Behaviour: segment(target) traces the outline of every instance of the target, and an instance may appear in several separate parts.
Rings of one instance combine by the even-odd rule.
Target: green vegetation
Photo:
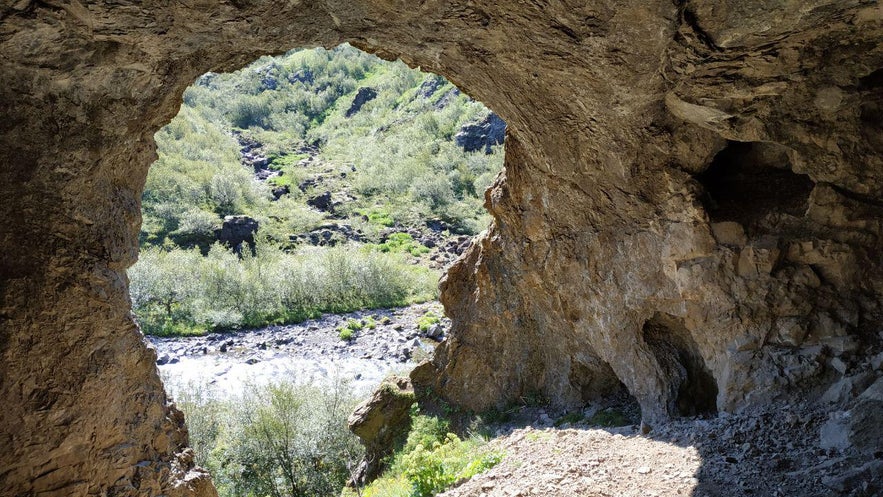
[[[346,419],[356,402],[346,384],[306,385],[283,381],[263,386],[251,385],[238,396],[220,400],[210,386],[202,384],[171,385],[176,404],[185,414],[196,463],[210,470],[221,497],[287,497],[339,495],[364,453],[357,440],[346,428]],[[384,497],[424,497],[431,496],[494,466],[503,458],[501,453],[489,450],[486,439],[476,435],[463,439],[450,432],[447,421],[434,416],[421,415],[415,409],[412,413],[412,427],[402,448],[390,457],[388,470],[368,486],[358,490],[344,489],[343,496]]]
[[[622,411],[613,408],[609,408],[598,412],[591,417],[588,422],[590,424],[605,427],[616,427],[628,425],[632,423],[628,416]]]
[[[418,224],[429,218],[442,218],[463,232],[478,233],[489,221],[483,207],[483,193],[502,166],[502,146],[492,154],[466,153],[453,142],[453,135],[465,124],[483,118],[488,112],[484,106],[459,93],[445,79],[408,68],[400,62],[390,63],[345,45],[330,51],[319,49],[294,51],[280,57],[264,57],[243,70],[228,74],[206,74],[185,92],[180,114],[156,135],[159,158],[151,168],[143,200],[144,219],[141,236],[143,244],[189,246],[210,236],[224,215],[248,215],[259,220],[265,232],[281,244],[289,241],[288,235],[314,227],[329,216],[314,212],[313,219],[303,220],[306,199],[315,192],[347,190],[354,197],[335,214],[354,224],[364,215],[370,224],[383,227]],[[269,169],[283,173],[265,182],[254,181],[253,172],[240,163],[240,141],[259,144],[270,160]],[[345,117],[358,88],[373,87],[378,96],[364,104],[358,113]],[[275,201],[269,190],[274,186],[290,186],[290,193]],[[299,164],[312,155],[317,156],[318,170]],[[308,177],[319,182],[302,190],[297,186]]]
[[[394,455],[388,470],[379,478],[361,491],[363,497],[426,497],[434,495],[459,482],[463,481],[496,465],[502,458],[502,454],[488,450],[486,446],[486,440],[478,436],[462,439],[449,431],[447,422],[437,417],[413,414],[412,419],[412,427],[404,447]]]
[[[382,60],[345,45],[333,50],[297,50],[280,57],[265,57],[246,68],[231,74],[206,74],[185,91],[180,114],[156,135],[158,159],[151,167],[143,195],[142,256],[130,272],[133,308],[144,333],[175,335],[302,320],[320,313],[393,306],[435,298],[437,274],[410,265],[430,250],[402,230],[425,227],[426,219],[444,220],[452,232],[475,233],[485,228],[488,218],[482,206],[484,192],[502,166],[502,146],[490,153],[465,153],[452,139],[464,124],[482,119],[489,112],[442,78]],[[247,215],[259,221],[263,246],[241,258],[214,243],[225,215]],[[298,237],[327,224],[351,226],[367,236],[363,252],[354,247],[329,249],[308,246]],[[257,149],[271,176],[261,181],[240,161]],[[336,194],[333,212],[316,210],[306,201],[327,191]],[[346,116],[360,87],[375,89],[376,96],[350,117]],[[334,241],[347,242],[337,232]]]
[[[242,327],[252,327],[270,323],[294,322],[317,316],[323,312],[345,312],[353,309],[396,307],[435,298],[437,275],[427,268],[408,263],[401,254],[372,253],[352,247],[315,248],[289,253],[269,243],[257,245],[255,256],[244,250],[241,258],[220,245],[214,245],[205,257],[196,249],[189,250],[149,247],[142,250],[141,259],[130,271],[130,294],[141,327],[147,333],[159,335],[183,334]]]
[[[228,400],[218,400],[206,386],[190,384],[176,389],[176,402],[186,415],[191,445],[194,449],[196,463],[210,470],[220,495],[224,497],[253,497],[260,496],[285,497],[328,496],[337,495],[350,476],[350,470],[361,458],[362,450],[357,440],[346,428],[346,419],[355,402],[345,385],[339,384],[322,387],[281,382],[265,386],[250,386],[241,396]]]
[[[439,317],[431,311],[427,312],[417,320],[417,325],[420,332],[424,333],[428,331],[433,325],[440,322],[440,317]]]
[[[392,233],[385,242],[377,245],[378,250],[386,253],[390,252],[395,253],[407,253],[416,257],[429,252],[429,249],[413,239],[412,235],[405,233]]]
[[[345,325],[340,327],[337,329],[339,337],[342,340],[348,341],[355,338],[355,333],[363,329],[365,326],[361,321],[353,319],[349,319]]]

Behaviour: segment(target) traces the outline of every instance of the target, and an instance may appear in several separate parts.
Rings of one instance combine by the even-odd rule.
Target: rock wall
[[[640,0],[508,2],[361,0],[356,1],[98,2],[24,0],[0,3],[0,250],[0,399],[0,486],[13,495],[213,495],[210,480],[192,464],[180,413],[170,404],[130,315],[125,270],[136,259],[141,189],[154,154],[153,134],[177,112],[183,90],[203,72],[237,69],[261,55],[301,46],[332,46],[345,42],[444,75],[499,114],[508,123],[506,168],[486,198],[495,221],[485,236],[450,270],[443,283],[443,301],[454,322],[450,337],[413,379],[461,405],[477,410],[538,393],[561,405],[573,405],[623,384],[640,402],[648,422],[695,410],[739,409],[832,376],[831,357],[847,363],[862,353],[880,348],[883,184],[881,119],[883,103],[883,10],[875,3],[859,1],[684,1]]]

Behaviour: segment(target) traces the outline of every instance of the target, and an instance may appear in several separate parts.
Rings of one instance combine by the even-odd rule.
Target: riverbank
[[[357,393],[368,393],[389,373],[406,374],[433,349],[436,342],[442,339],[449,326],[439,302],[428,302],[400,308],[363,311],[344,314],[330,315],[296,324],[192,337],[175,337],[167,338],[146,336],[145,340],[156,350],[158,367],[172,397],[178,387],[190,384],[206,385],[223,398],[243,392],[247,385],[268,383],[285,379],[300,383],[322,383],[339,380],[348,382]],[[349,340],[341,339],[341,328],[356,328]],[[438,316],[440,322],[426,326],[428,316]],[[423,331],[418,325],[424,322]]]

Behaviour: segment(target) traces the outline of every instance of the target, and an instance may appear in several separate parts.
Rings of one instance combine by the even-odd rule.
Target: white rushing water
[[[191,389],[195,386],[210,389],[214,396],[225,398],[236,396],[253,387],[281,381],[316,385],[342,381],[348,384],[356,395],[367,396],[388,374],[407,374],[421,358],[426,357],[436,344],[417,329],[416,321],[430,311],[441,315],[440,304],[433,302],[399,309],[363,311],[342,315],[330,315],[296,325],[274,326],[254,330],[194,337],[163,338],[147,337],[147,341],[156,349],[160,372],[172,397],[182,388]],[[340,340],[338,328],[353,320],[370,323],[373,328],[366,326],[357,332],[351,341]]]

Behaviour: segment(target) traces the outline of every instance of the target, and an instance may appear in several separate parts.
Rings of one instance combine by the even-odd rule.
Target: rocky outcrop
[[[346,117],[351,117],[360,111],[363,106],[368,102],[376,98],[377,94],[375,89],[368,87],[363,87],[358,90],[350,107],[345,114]]]
[[[218,241],[234,250],[237,254],[241,253],[244,243],[253,252],[255,248],[255,235],[259,228],[259,222],[251,217],[243,215],[237,215],[235,216],[225,216],[222,226],[215,232],[215,236]]]
[[[365,457],[358,469],[353,484],[363,484],[376,478],[383,468],[383,459],[392,454],[393,449],[403,444],[411,425],[410,410],[415,401],[414,391],[409,379],[404,377],[390,376],[375,390],[371,397],[358,406],[348,420],[349,429],[359,438],[366,450]]]
[[[458,133],[454,136],[455,143],[467,152],[473,152],[483,150],[490,155],[493,146],[504,143],[506,124],[497,115],[491,112],[485,118],[478,122],[468,124],[462,127]]]
[[[15,2],[0,6],[0,101],[5,119],[0,122],[0,355],[0,397],[7,401],[0,415],[0,485],[14,495],[209,495],[212,491],[204,474],[193,468],[179,414],[169,402],[130,315],[125,270],[137,258],[139,199],[154,151],[153,134],[177,112],[183,90],[202,73],[235,69],[264,54],[302,46],[332,46],[344,42],[442,74],[493,109],[508,124],[505,169],[485,198],[494,223],[449,271],[443,282],[443,300],[455,323],[431,362],[417,371],[424,384],[456,404],[475,409],[499,406],[535,391],[559,405],[577,405],[596,394],[624,387],[636,398],[649,422],[696,410],[734,410],[836,383],[863,355],[879,352],[883,314],[883,263],[880,259],[883,210],[883,27],[879,5],[856,0],[811,2],[669,0],[535,3],[423,2],[418,9],[385,0],[274,3],[253,1],[182,3]]]

